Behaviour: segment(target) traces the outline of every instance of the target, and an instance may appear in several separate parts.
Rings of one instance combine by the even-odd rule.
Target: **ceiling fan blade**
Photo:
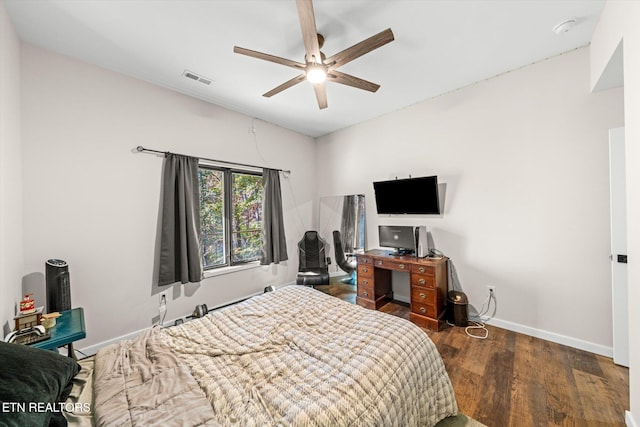
[[[262,95],[265,97],[270,97],[279,93],[305,80],[305,75],[303,74],[298,76],[297,76],[280,85],[268,92]]]
[[[323,109],[327,108],[328,104],[327,102],[326,87],[324,83],[319,83],[313,85],[319,108]]]
[[[297,8],[306,54],[306,61],[311,62],[322,63],[315,20],[313,5],[311,0],[296,0]]]
[[[379,89],[380,85],[376,84],[354,76],[334,70],[331,70],[327,76],[327,80],[364,90],[372,92],[375,92]]]
[[[331,69],[337,68],[349,62],[394,40],[394,36],[391,29],[387,29],[360,42],[326,59],[325,63]]]
[[[234,52],[240,54],[267,61],[276,63],[298,69],[305,69],[305,64],[272,55],[267,54],[236,46],[234,46]]]

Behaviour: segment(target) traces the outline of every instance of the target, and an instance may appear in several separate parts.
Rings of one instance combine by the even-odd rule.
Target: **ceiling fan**
[[[304,72],[262,95],[269,98],[307,79],[313,85],[319,108],[328,108],[325,81],[330,81],[373,92],[377,91],[380,85],[362,79],[336,70],[351,61],[394,40],[392,29],[387,29],[352,46],[327,58],[320,50],[324,42],[324,37],[317,33],[312,0],[296,0],[298,13],[306,54],[303,63],[235,46],[233,52],[276,63],[297,69]]]

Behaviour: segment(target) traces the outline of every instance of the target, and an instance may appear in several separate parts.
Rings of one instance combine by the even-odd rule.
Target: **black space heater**
[[[67,262],[57,259],[51,259],[46,262],[46,312],[50,313],[64,311],[71,309],[70,282]]]

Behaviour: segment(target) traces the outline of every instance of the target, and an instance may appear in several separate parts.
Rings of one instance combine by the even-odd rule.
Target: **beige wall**
[[[630,358],[630,411],[627,415],[627,424],[632,427],[640,424],[640,266],[632,260],[640,258],[640,225],[636,219],[640,217],[640,189],[637,185],[640,180],[640,24],[640,1],[613,1],[609,0],[606,4],[593,37],[591,49],[591,84],[595,87],[605,71],[621,40],[623,47],[625,139],[627,184],[627,240],[628,254],[632,262],[628,263]]]
[[[487,285],[496,286],[498,306],[493,324],[603,354],[611,354],[612,336],[609,238],[608,129],[623,125],[622,90],[612,90],[592,95],[589,82],[589,50],[582,48],[415,105],[318,139],[319,164],[325,165],[318,187],[319,195],[363,193],[367,198],[367,239],[370,249],[378,246],[377,225],[382,224],[426,225],[432,234],[436,247],[452,259],[463,289],[468,294],[472,305],[479,309],[488,294]],[[372,181],[410,176],[438,175],[440,182],[446,184],[444,211],[442,216],[385,216],[376,214]],[[398,272],[399,292],[409,293]]]
[[[311,212],[315,199],[315,143],[313,139],[171,91],[23,43],[22,53],[23,152],[24,160],[24,217],[25,275],[41,280],[45,261],[50,258],[60,258],[69,262],[73,306],[84,306],[87,326],[87,339],[77,345],[80,349],[151,326],[158,313],[158,289],[152,283],[162,164],[162,157],[132,152],[138,145],[197,156],[289,169],[292,176],[281,181],[290,260],[278,266],[260,267],[205,279],[200,285],[179,285],[163,288],[169,291],[167,320],[190,314],[196,304],[205,303],[211,307],[261,292],[267,284],[279,285],[293,281],[298,267],[296,244],[305,229],[311,227]],[[248,131],[255,126],[255,135]]]
[[[21,119],[20,108],[20,70],[19,41],[4,7],[4,2],[0,2],[0,172],[0,335],[4,336],[13,326],[8,324],[15,314],[15,303],[20,299],[23,268],[23,260],[22,177]]]

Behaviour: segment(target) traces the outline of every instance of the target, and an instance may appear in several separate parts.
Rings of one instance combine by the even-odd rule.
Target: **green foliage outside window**
[[[247,173],[243,173],[200,167],[199,172],[201,226],[203,264],[205,268],[211,268],[260,259],[261,251],[262,209],[262,176]],[[225,181],[230,181],[227,191]],[[226,256],[229,251],[230,257]]]
[[[233,195],[232,212],[232,252],[233,260],[237,262],[244,262],[259,259],[261,254],[262,210],[262,176],[234,173],[232,180],[232,191]]]
[[[204,268],[214,267],[226,264],[226,251],[224,225],[224,172],[218,170],[199,168],[200,200],[201,233],[203,262]]]

